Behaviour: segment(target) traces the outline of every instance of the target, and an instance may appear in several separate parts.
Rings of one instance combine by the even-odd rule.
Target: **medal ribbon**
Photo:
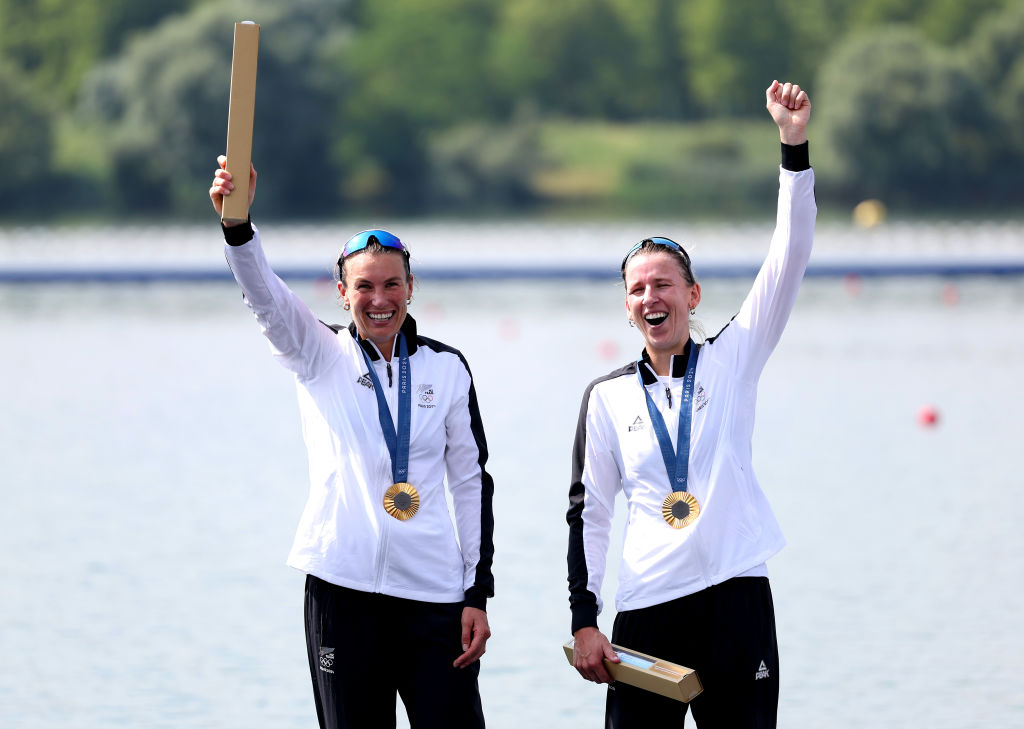
[[[408,349],[404,333],[399,332],[399,380],[398,425],[396,430],[381,384],[369,355],[365,349],[361,349],[368,366],[378,404],[378,414],[384,437],[391,457],[393,481],[397,483],[407,482],[411,423],[411,397]]]
[[[673,491],[687,491],[688,464],[692,413],[691,403],[695,378],[695,371],[699,353],[699,346],[690,339],[690,351],[685,372],[677,436],[677,449],[673,450],[670,436],[664,418],[657,408],[643,381],[640,370],[643,360],[637,361],[637,375],[641,388],[645,395],[647,406]]]

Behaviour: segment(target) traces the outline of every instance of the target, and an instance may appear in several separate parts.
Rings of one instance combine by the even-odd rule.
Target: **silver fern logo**
[[[320,670],[330,674],[335,673],[332,669],[335,659],[335,650],[333,647],[329,648],[321,647],[319,651],[320,655],[319,660],[320,666]]]

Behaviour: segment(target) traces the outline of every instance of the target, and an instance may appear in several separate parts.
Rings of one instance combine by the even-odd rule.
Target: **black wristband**
[[[809,144],[806,140],[803,144],[795,145],[781,144],[781,166],[787,170],[797,172],[810,169],[809,156]]]
[[[571,633],[574,635],[579,630],[585,627],[598,627],[596,601],[586,603],[579,603],[571,607]]]
[[[487,595],[485,591],[474,585],[465,591],[464,606],[476,608],[486,612]]]
[[[227,244],[233,246],[240,246],[252,240],[254,236],[254,232],[250,217],[245,224],[227,227],[222,224],[222,231]]]

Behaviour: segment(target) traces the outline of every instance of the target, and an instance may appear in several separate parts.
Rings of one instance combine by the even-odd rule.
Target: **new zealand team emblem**
[[[707,404],[708,398],[705,390],[702,385],[699,384],[695,399],[695,411],[700,411]]]
[[[332,669],[335,659],[335,649],[331,647],[321,647],[319,651],[320,655],[319,661],[321,670],[327,673],[335,673]]]
[[[433,404],[435,394],[433,389],[433,385],[427,384],[422,384],[418,386],[418,395],[421,405],[430,406]]]

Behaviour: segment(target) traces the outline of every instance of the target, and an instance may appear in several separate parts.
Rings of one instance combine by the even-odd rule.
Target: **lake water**
[[[234,285],[210,284],[0,286],[0,334],[4,347],[0,383],[0,725],[6,729],[144,727],[313,727],[315,723],[302,631],[302,575],[282,565],[306,494],[305,464],[293,384],[271,358]],[[769,565],[781,638],[781,727],[1023,727],[1024,511],[1020,457],[1024,400],[1024,281],[1018,278],[943,279],[807,280],[785,337],[762,377],[754,446],[755,465],[790,543]],[[546,282],[422,282],[411,309],[424,333],[462,348],[474,371],[496,479],[496,596],[488,609],[494,636],[483,660],[481,687],[489,727],[600,727],[604,692],[576,676],[559,648],[568,635],[564,524],[570,448],[582,390],[589,381],[636,356],[642,343],[625,322],[621,293],[615,284]],[[746,292],[746,281],[705,280],[700,317],[712,334],[733,314]],[[299,281],[294,286],[325,321],[347,321],[327,285]],[[924,405],[938,410],[938,425],[922,428],[916,418]],[[604,594],[612,600],[614,573]]]

